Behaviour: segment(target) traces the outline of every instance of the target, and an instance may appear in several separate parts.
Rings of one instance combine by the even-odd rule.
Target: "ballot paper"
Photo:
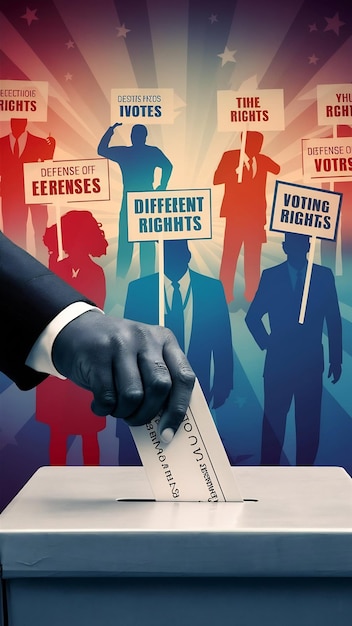
[[[166,444],[162,442],[159,431],[160,416],[144,426],[130,428],[148,478],[156,501],[196,501],[207,502],[242,501],[230,464],[211,414],[198,381],[196,381],[188,410],[184,419],[171,442]]]

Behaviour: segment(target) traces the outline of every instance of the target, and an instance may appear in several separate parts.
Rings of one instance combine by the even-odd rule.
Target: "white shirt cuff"
[[[66,379],[56,369],[52,360],[52,349],[54,341],[61,330],[70,322],[89,310],[97,310],[103,313],[101,309],[84,302],[75,302],[68,306],[57,315],[48,325],[36,340],[26,360],[25,364],[36,371],[53,375],[62,379]]]

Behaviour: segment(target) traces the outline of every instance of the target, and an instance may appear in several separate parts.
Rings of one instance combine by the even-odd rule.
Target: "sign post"
[[[187,413],[171,442],[167,444],[161,440],[158,427],[161,416],[157,416],[148,425],[130,428],[156,499],[162,501],[242,501],[224,448],[198,381],[196,381]],[[211,194],[209,189],[168,190],[161,191],[131,192],[127,193],[128,227],[128,238],[130,242],[155,241],[159,242],[159,324],[164,326],[164,241],[182,239],[210,239],[212,234],[211,225]]]
[[[299,323],[304,324],[305,314],[309,291],[316,242],[316,238],[332,240],[336,240],[342,198],[342,194],[327,190],[318,189],[281,181],[276,181],[274,193],[270,227],[272,231],[296,233],[310,236],[310,248],[308,258],[308,262],[299,317]]]

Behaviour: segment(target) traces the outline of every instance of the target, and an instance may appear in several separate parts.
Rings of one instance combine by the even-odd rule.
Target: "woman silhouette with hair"
[[[106,418],[95,415],[91,409],[92,394],[68,380],[63,380],[50,376],[36,389],[36,420],[49,425],[50,429],[49,460],[51,465],[66,465],[67,440],[70,435],[82,436],[82,455],[84,465],[98,465],[100,458],[98,432],[105,428]],[[49,268],[68,283],[103,309],[106,295],[106,287],[104,271],[91,257],[100,257],[106,254],[108,244],[101,226],[89,211],[72,210],[61,217],[62,245],[66,257],[58,261],[58,242],[56,225],[47,228],[43,239],[49,253]]]

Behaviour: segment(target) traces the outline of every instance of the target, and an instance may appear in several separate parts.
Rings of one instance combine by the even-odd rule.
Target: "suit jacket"
[[[45,139],[35,136],[28,132],[26,144],[22,153],[19,158],[15,158],[11,149],[10,140],[10,136],[7,135],[0,138],[0,164],[1,186],[1,193],[5,202],[24,202],[24,184],[23,163],[42,161],[52,159],[55,145],[48,145]]]
[[[190,270],[190,275],[193,303],[193,320],[187,357],[199,380],[205,396],[208,402],[211,398],[211,360],[214,359],[214,390],[220,387],[229,393],[233,386],[233,354],[230,321],[222,285],[220,281]],[[158,324],[158,309],[159,305],[158,284],[159,274],[153,274],[131,282],[129,286],[126,301],[124,316],[133,320],[151,324]]]
[[[246,316],[246,322],[255,340],[262,349],[267,349],[264,374],[270,376],[281,369],[289,375],[305,371],[308,377],[311,370],[323,372],[324,364],[322,339],[324,323],[326,324],[329,346],[329,363],[342,364],[342,326],[334,278],[330,268],[318,265],[313,265],[306,311],[303,325],[298,323],[299,309],[295,303],[293,290],[289,274],[288,262],[278,265],[263,271],[257,292]],[[266,332],[262,319],[268,313],[270,328],[270,335]]]
[[[280,168],[270,157],[259,153],[255,155],[256,163],[256,173],[254,178],[249,177],[247,167],[243,165],[243,176],[241,184],[238,181],[238,176],[235,171],[239,164],[240,150],[231,150],[224,153],[214,175],[213,184],[225,184],[224,195],[219,216],[230,218],[234,220],[246,217],[253,225],[253,218],[260,219],[264,226],[266,217],[265,212],[267,203],[266,200],[266,184],[268,171],[274,174],[279,174]]]
[[[0,232],[0,370],[13,380],[21,390],[28,389],[39,383],[46,376],[37,373],[25,365],[26,359],[36,339],[52,319],[63,309],[70,304],[77,301],[88,301],[82,295],[67,284],[22,249],[15,245]]]

